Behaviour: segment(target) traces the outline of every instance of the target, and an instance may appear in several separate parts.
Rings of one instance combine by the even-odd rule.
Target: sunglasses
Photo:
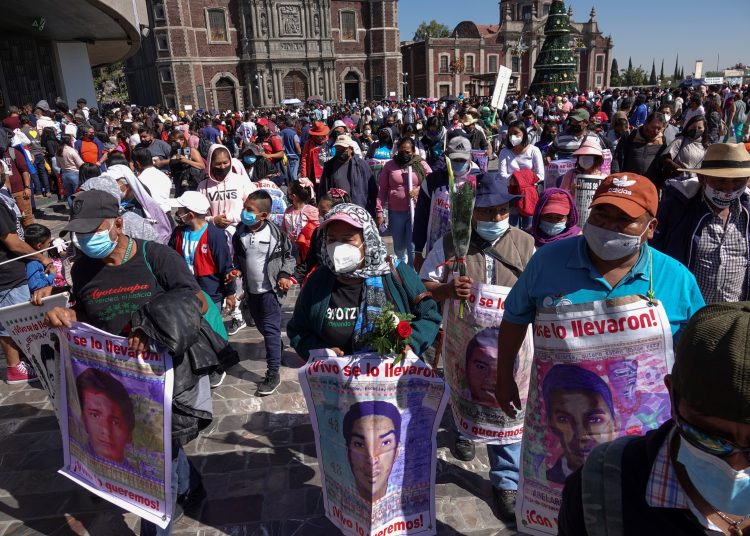
[[[674,419],[678,426],[680,435],[692,445],[702,451],[720,458],[725,458],[738,453],[743,453],[750,461],[750,448],[742,448],[729,441],[719,437],[709,434],[690,424],[678,415],[674,414]]]

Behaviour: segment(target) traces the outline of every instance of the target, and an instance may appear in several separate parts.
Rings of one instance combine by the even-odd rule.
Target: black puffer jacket
[[[162,294],[143,306],[131,316],[132,330],[140,329],[153,341],[166,347],[172,356],[174,375],[172,418],[172,438],[183,445],[197,437],[199,431],[212,422],[211,395],[207,375],[219,366],[227,368],[237,363],[239,359],[237,352],[213,330],[200,313],[200,304],[195,294],[187,290],[176,290]]]

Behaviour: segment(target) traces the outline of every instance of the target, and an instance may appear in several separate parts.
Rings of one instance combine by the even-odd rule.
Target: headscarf
[[[335,214],[344,213],[362,225],[362,230],[364,238],[364,266],[346,274],[337,274],[333,261],[328,254],[327,245],[327,232],[325,227],[319,241],[319,249],[318,253],[320,261],[333,273],[337,275],[342,275],[353,278],[365,278],[384,275],[391,272],[387,250],[379,234],[376,224],[369,213],[362,207],[349,203],[343,203],[333,207],[325,216],[324,222],[331,219]]]
[[[578,226],[579,218],[579,212],[573,197],[567,190],[556,188],[549,188],[543,191],[535,208],[531,227],[528,232],[533,236],[537,247],[559,240],[580,234],[581,230]],[[553,237],[549,237],[539,229],[539,225],[543,208],[554,194],[564,194],[568,198],[570,209],[566,225],[566,229],[561,233]]]

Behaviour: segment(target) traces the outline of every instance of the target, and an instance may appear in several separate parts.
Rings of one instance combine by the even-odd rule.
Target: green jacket
[[[308,359],[310,350],[326,348],[331,347],[321,336],[323,325],[336,277],[327,267],[319,266],[302,288],[296,303],[294,313],[287,326],[287,332],[292,346],[303,359]],[[436,301],[430,297],[421,300],[414,306],[410,306],[417,297],[426,292],[426,288],[414,270],[402,261],[395,269],[403,282],[402,286],[390,272],[383,276],[385,289],[396,311],[413,314],[416,318],[411,321],[412,334],[408,340],[415,354],[421,356],[435,340],[441,321]]]

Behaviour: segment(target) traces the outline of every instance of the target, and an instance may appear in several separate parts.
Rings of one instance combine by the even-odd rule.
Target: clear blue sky
[[[569,0],[565,4],[573,7],[575,21],[587,21],[592,5],[596,7],[599,28],[606,35],[611,34],[615,42],[614,55],[621,69],[626,67],[631,55],[635,67],[641,65],[648,74],[654,59],[658,76],[662,58],[666,75],[673,73],[677,53],[686,75],[693,73],[696,59],[704,59],[704,71],[716,69],[718,53],[721,70],[739,63],[750,64],[750,49],[747,45],[747,37],[750,33],[750,0],[724,0],[716,3],[696,0],[629,0],[625,2],[610,0]],[[399,21],[401,40],[410,40],[421,21],[434,19],[448,26],[452,30],[461,20],[472,20],[481,24],[497,24],[499,17],[498,0],[472,0],[461,2],[454,0],[399,0]]]

